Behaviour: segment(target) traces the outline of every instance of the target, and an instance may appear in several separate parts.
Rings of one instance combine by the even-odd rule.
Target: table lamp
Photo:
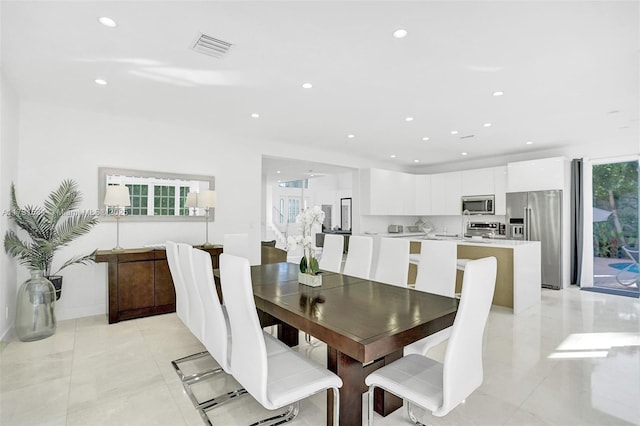
[[[205,190],[199,193],[192,192],[188,193],[185,205],[190,208],[205,208],[206,234],[205,239],[206,241],[203,245],[203,247],[212,247],[213,245],[208,240],[209,233],[208,229],[208,225],[210,214],[210,208],[216,207],[217,197],[216,191],[210,190]]]
[[[129,190],[128,186],[118,185],[111,185],[106,188],[104,203],[106,207],[112,207],[112,215],[116,218],[117,232],[117,239],[116,246],[111,250],[115,251],[119,251],[123,250],[119,243],[119,221],[121,217],[126,214],[123,209],[123,208],[131,205]]]

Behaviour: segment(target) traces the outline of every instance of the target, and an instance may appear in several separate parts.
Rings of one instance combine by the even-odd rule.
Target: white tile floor
[[[640,424],[640,300],[632,298],[586,292],[573,288],[563,291],[543,290],[541,304],[516,317],[504,308],[492,308],[487,328],[484,353],[485,380],[483,384],[466,402],[444,417],[423,416],[423,423],[437,425],[616,425]],[[14,341],[0,347],[0,425],[203,425],[202,421],[182,388],[170,363],[172,359],[203,350],[174,314],[170,314],[108,325],[104,316],[59,322],[56,335],[42,341],[27,343]],[[265,414],[246,396],[211,412],[216,425],[247,424]],[[325,425],[324,394],[303,401],[300,414],[294,424],[307,425]],[[202,396],[238,387],[231,378],[200,384],[195,391]],[[385,418],[376,415],[376,425],[410,424],[405,410],[399,410]],[[323,345],[312,348],[303,343],[299,349],[323,363],[325,354]],[[430,355],[441,360],[445,348],[442,344]]]

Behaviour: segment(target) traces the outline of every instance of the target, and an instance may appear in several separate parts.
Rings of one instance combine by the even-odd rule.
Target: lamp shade
[[[106,187],[106,192],[104,202],[105,206],[122,206],[122,207],[131,205],[130,196],[128,187],[123,185],[111,185]]]
[[[206,190],[199,193],[197,199],[197,206],[203,208],[207,208],[216,207],[217,197],[216,191],[210,190]]]
[[[187,195],[186,201],[185,203],[185,207],[192,208],[198,207],[197,203],[198,193],[194,192],[189,192]]]

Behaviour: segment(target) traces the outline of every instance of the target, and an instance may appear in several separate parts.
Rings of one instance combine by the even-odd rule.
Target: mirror
[[[110,218],[110,212],[104,204],[104,200],[107,186],[112,185],[124,185],[129,188],[130,206],[124,207],[126,220],[147,220],[170,221],[200,219],[206,216],[205,208],[190,208],[186,206],[188,193],[215,189],[215,178],[211,176],[170,173],[99,167],[98,210],[108,213],[104,218]],[[214,208],[209,209],[210,220],[213,220]]]
[[[340,200],[341,230],[346,231],[351,231],[352,223],[352,198],[341,198]]]

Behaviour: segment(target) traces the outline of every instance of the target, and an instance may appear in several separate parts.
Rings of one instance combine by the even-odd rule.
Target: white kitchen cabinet
[[[415,215],[421,216],[430,215],[432,214],[431,199],[431,175],[414,175],[415,183]]]
[[[378,169],[361,169],[361,179],[360,179],[362,203],[361,205],[362,213],[368,215],[414,215],[416,203],[415,196],[415,176],[410,174],[400,172]]]
[[[568,161],[564,156],[544,159],[508,163],[507,168],[508,172],[507,187],[507,192],[515,192],[545,190],[560,189],[564,189],[566,172],[568,165]]]
[[[462,178],[461,172],[449,172],[431,175],[431,215],[461,215]]]
[[[493,168],[484,168],[480,169],[466,170],[461,172],[462,186],[462,196],[487,195],[491,195],[495,193],[494,172]]]
[[[507,167],[505,166],[493,167],[494,176],[495,202],[495,215],[506,215],[506,200],[507,178]]]

